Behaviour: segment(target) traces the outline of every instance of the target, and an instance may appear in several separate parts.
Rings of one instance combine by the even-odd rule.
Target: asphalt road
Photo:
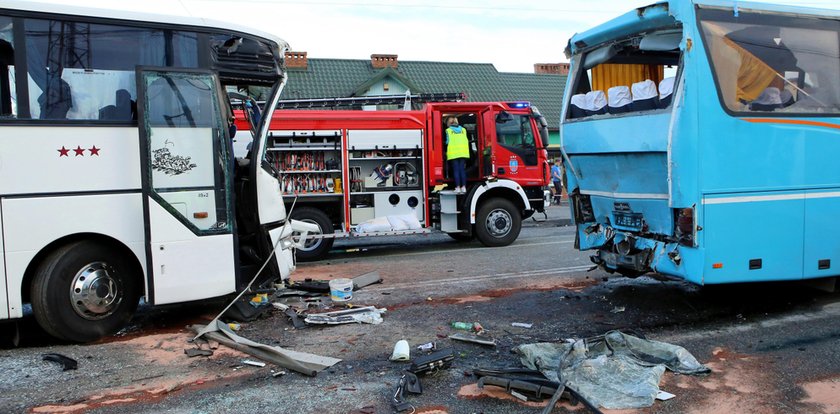
[[[388,307],[382,325],[350,325],[294,330],[281,313],[243,325],[241,335],[260,342],[343,359],[340,363],[312,378],[293,373],[273,378],[270,368],[242,367],[243,354],[220,347],[212,357],[186,358],[184,349],[190,347],[185,325],[207,319],[223,305],[217,302],[143,310],[128,329],[115,337],[90,345],[59,344],[38,332],[32,320],[24,320],[22,348],[0,350],[0,412],[193,413],[237,412],[308,413],[391,412],[389,400],[404,364],[387,361],[396,340],[407,339],[412,346],[431,341],[454,348],[456,358],[453,367],[423,380],[424,394],[407,397],[419,413],[539,413],[540,403],[523,403],[502,392],[476,389],[472,368],[518,367],[520,362],[509,350],[519,344],[587,337],[615,329],[638,332],[650,338],[684,346],[713,371],[710,375],[695,377],[665,373],[660,387],[677,397],[634,412],[690,413],[723,412],[786,413],[840,413],[840,293],[825,293],[796,284],[762,284],[701,288],[680,282],[662,282],[646,277],[630,280],[590,269],[587,254],[573,251],[574,231],[555,220],[541,223],[527,222],[518,242],[504,248],[483,248],[477,242],[457,243],[443,234],[341,242],[328,260],[301,265],[294,277],[324,279],[379,271],[385,282],[354,293],[354,304]],[[441,339],[451,332],[450,321],[480,322],[499,341],[495,349]],[[41,361],[42,353],[58,352],[79,360],[79,370],[63,372],[57,365]],[[585,412],[567,404],[558,406],[554,412]],[[511,322],[533,323],[532,329],[512,327]]]

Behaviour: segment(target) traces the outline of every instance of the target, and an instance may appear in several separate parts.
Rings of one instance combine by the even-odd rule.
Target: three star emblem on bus
[[[85,156],[85,151],[89,151],[89,156],[99,156],[99,152],[101,151],[101,148],[97,148],[94,144],[91,148],[86,149],[82,148],[79,144],[75,149],[71,148],[69,149],[64,146],[57,150],[59,153],[59,157],[70,157],[69,153],[72,151],[74,152],[76,157],[81,156]]]

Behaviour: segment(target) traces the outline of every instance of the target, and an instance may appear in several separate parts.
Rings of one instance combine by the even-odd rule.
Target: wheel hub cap
[[[495,209],[487,217],[485,225],[488,231],[493,237],[503,237],[511,231],[512,225],[512,219],[507,211],[500,209]]]
[[[70,289],[70,299],[74,310],[82,317],[89,320],[98,320],[112,315],[122,300],[122,293],[118,282],[113,276],[116,271],[105,262],[94,262],[82,268],[74,277]]]

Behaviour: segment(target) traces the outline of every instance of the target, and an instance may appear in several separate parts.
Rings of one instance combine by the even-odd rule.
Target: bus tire
[[[514,242],[517,238],[521,229],[521,214],[518,208],[511,202],[505,199],[499,198],[492,198],[480,204],[476,216],[475,233],[480,242],[486,246],[491,247],[505,246]]]
[[[331,234],[335,231],[330,219],[321,209],[309,207],[296,207],[289,218],[296,220],[314,224],[318,226],[322,234]],[[318,239],[305,242],[306,248],[296,250],[296,256],[297,260],[305,262],[318,260],[326,256],[332,247],[335,239]]]
[[[121,254],[103,244],[89,241],[80,241],[65,245],[50,253],[36,269],[31,286],[31,299],[33,312],[39,325],[49,334],[58,338],[75,342],[90,342],[116,332],[128,323],[137,308],[141,289],[140,279],[128,260]]]
[[[446,233],[449,237],[458,242],[468,242],[472,241],[475,237],[475,235],[470,233]]]

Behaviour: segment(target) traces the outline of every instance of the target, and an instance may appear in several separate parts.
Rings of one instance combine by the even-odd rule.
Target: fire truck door
[[[522,178],[531,178],[541,176],[541,167],[538,162],[536,138],[532,127],[530,114],[513,114],[506,111],[496,111],[492,119],[495,125],[494,131],[486,139],[492,143],[492,154],[495,175],[499,177],[506,177],[511,179]]]
[[[214,74],[197,70],[172,70],[138,69],[138,115],[141,140],[141,166],[145,221],[146,261],[150,301],[155,304],[165,304],[220,296],[234,291],[238,269],[235,263],[234,239],[228,159],[227,129],[220,109],[223,90]]]

